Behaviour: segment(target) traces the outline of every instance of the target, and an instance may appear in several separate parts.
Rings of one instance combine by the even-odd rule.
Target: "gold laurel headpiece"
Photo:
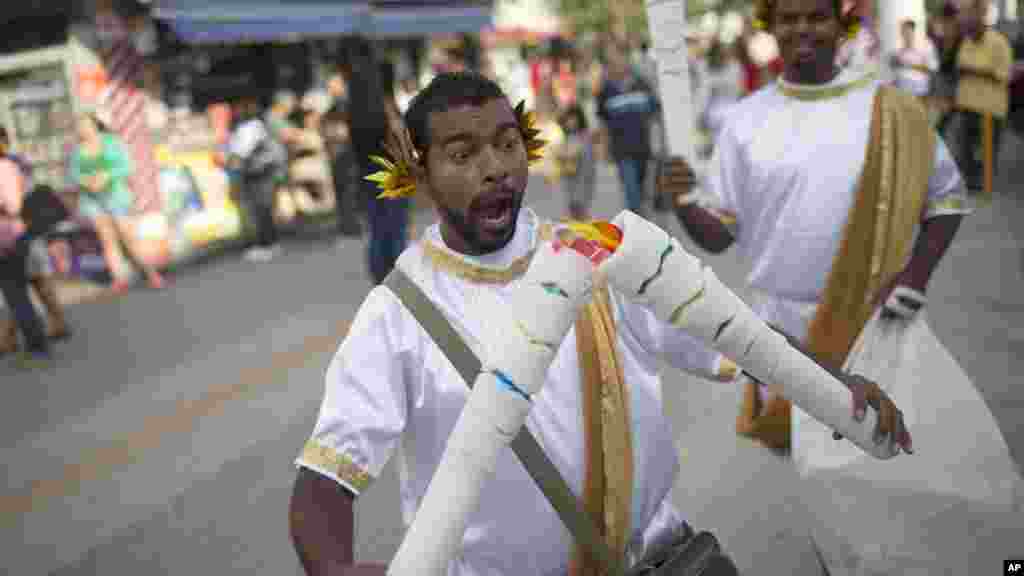
[[[754,5],[754,16],[752,24],[755,29],[761,31],[767,31],[769,27],[768,18],[775,0],[757,0]],[[846,30],[846,38],[850,40],[854,39],[860,32],[860,21],[853,21],[848,24]],[[843,17],[848,16],[848,14],[844,14]]]
[[[416,189],[416,180],[410,167],[406,161],[396,157],[391,159],[373,154],[369,159],[378,165],[383,169],[364,177],[367,180],[376,183],[380,192],[377,198],[406,198],[414,196]],[[541,130],[537,128],[537,120],[535,112],[525,110],[525,101],[521,101],[514,109],[515,116],[525,145],[529,164],[534,165],[543,159],[544,148],[549,142],[540,138]]]

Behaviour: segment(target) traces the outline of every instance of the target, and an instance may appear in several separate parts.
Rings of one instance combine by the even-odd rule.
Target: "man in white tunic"
[[[865,152],[871,139],[879,83],[872,72],[856,68],[839,69],[833,64],[835,51],[851,22],[837,16],[841,0],[765,0],[761,16],[771,22],[787,65],[783,79],[737,104],[722,131],[720,144],[706,173],[702,202],[690,201],[689,168],[681,159],[670,163],[665,172],[664,192],[677,196],[677,214],[684,227],[704,249],[718,254],[736,243],[752,269],[746,280],[755,293],[754,307],[763,318],[797,339],[807,339],[808,324],[822,299],[860,188],[882,170],[866,164]],[[921,227],[909,264],[886,276],[886,286],[873,274],[874,291],[858,296],[862,300],[882,291],[887,298],[895,282],[922,292],[968,210],[966,193],[957,168],[945,144],[929,128],[901,152],[921,156],[916,175],[924,174],[920,217],[908,221]],[[748,422],[740,428],[776,448],[789,448],[788,409],[767,420],[783,421],[783,429],[755,433],[756,424]],[[894,94],[889,104],[910,116],[921,109],[913,103]],[[913,171],[905,165],[887,168],[898,178]],[[853,340],[841,351],[829,355],[840,365]],[[762,405],[751,417],[778,406],[779,402],[758,403]],[[834,311],[854,315],[861,311],[851,307]],[[909,199],[914,190],[897,190]],[[867,245],[856,251],[869,255]]]
[[[559,349],[541,392],[534,396],[527,426],[603,530],[610,549],[635,560],[686,527],[667,497],[677,474],[677,457],[670,426],[663,414],[658,359],[663,357],[679,369],[727,382],[735,377],[736,366],[681,331],[656,320],[652,313],[610,289],[595,297]],[[381,566],[353,566],[353,501],[373,483],[392,456],[398,458],[404,523],[410,525],[470,392],[467,384],[392,290],[383,285],[372,289],[327,371],[325,396],[316,426],[297,461],[300,470],[292,502],[292,538],[308,574],[383,574]],[[401,256],[397,264],[443,313],[476,354],[482,354],[489,315],[504,305],[548,227],[529,208],[520,209],[526,188],[528,157],[536,153],[528,116],[512,108],[496,83],[475,74],[459,73],[438,76],[412,103],[405,120],[424,170],[415,185],[434,200],[441,220]],[[549,575],[597,573],[575,549],[572,538],[519,461],[506,451],[498,461],[493,480],[484,487],[478,511],[470,517],[457,559],[449,566],[449,575]]]
[[[735,243],[751,268],[747,281],[754,293],[752,307],[767,321],[805,343],[810,352],[838,367],[845,365],[867,333],[898,349],[878,351],[886,360],[869,367],[873,378],[899,370],[901,377],[887,391],[919,421],[910,423],[919,453],[898,469],[882,461],[866,477],[881,488],[899,478],[924,492],[935,490],[930,471],[953,478],[947,503],[977,487],[992,501],[1007,503],[1013,498],[1012,484],[1019,480],[995,420],[965,374],[929,331],[922,317],[928,281],[968,211],[965,187],[953,158],[915,97],[894,88],[882,86],[869,71],[834,67],[834,53],[849,25],[840,14],[840,0],[764,0],[757,9],[778,38],[787,68],[779,82],[737,104],[728,120],[703,183],[704,195],[692,193],[692,173],[684,161],[675,160],[664,170],[663,191],[673,197],[682,226],[705,249],[718,254]],[[941,510],[911,512],[910,502],[883,488],[876,492],[832,493],[834,509],[815,508],[815,517],[839,536],[823,547],[824,562],[833,574],[907,574],[910,566],[929,574],[956,556],[970,555],[976,542],[966,533],[940,550],[921,524]],[[823,432],[789,402],[749,380],[737,426],[739,432],[783,453],[792,450],[799,468],[805,475],[841,450],[818,439]],[[903,526],[900,543],[883,540],[881,525],[859,526],[852,509],[875,502],[891,510],[890,524]],[[942,425],[941,405],[956,406],[957,426]],[[869,545],[880,551],[877,564],[866,565]],[[974,458],[979,449],[992,457]],[[851,498],[841,506],[838,495]]]

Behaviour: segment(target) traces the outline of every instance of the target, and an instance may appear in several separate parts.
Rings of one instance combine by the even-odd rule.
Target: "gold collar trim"
[[[486,267],[471,263],[428,241],[424,240],[421,244],[425,257],[434,268],[472,283],[483,284],[496,284],[501,285],[508,284],[524,275],[530,263],[535,252],[534,250],[512,262],[508,267],[502,269]]]
[[[871,72],[856,80],[841,84],[832,84],[821,86],[812,86],[789,83],[780,78],[778,84],[779,91],[789,97],[805,101],[819,101],[833,99],[843,96],[850,92],[864,87],[874,82],[877,77],[876,72]]]
[[[551,227],[550,223],[541,223],[536,215],[530,210],[527,214],[529,222],[524,224],[532,228],[534,236],[532,240],[533,248],[525,255],[515,260],[505,268],[493,268],[474,263],[427,239],[420,241],[425,258],[435,269],[472,283],[483,284],[506,285],[522,277],[528,268],[536,251],[537,243],[551,236]]]

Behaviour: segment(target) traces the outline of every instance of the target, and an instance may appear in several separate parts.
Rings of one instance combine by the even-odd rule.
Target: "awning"
[[[154,13],[157,18],[167,21],[174,32],[186,43],[199,44],[277,41],[292,38],[312,38],[359,34],[372,37],[427,36],[441,34],[477,32],[492,25],[493,0],[390,0],[369,1],[349,0],[290,0],[286,2],[270,0],[157,0]]]
[[[286,3],[266,0],[157,0],[154,11],[155,17],[166,21],[181,40],[190,44],[221,44],[245,42],[268,42],[300,37],[320,37],[350,34],[359,29],[369,16],[371,6],[365,1],[327,0],[292,0]]]
[[[462,33],[476,33],[491,27],[493,22],[493,0],[484,1],[476,0],[379,0],[371,2],[370,20],[367,27],[368,35],[380,37],[399,36],[426,36]]]

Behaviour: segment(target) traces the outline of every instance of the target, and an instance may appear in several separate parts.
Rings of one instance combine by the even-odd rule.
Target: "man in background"
[[[997,169],[1002,130],[1009,109],[1009,85],[1010,73],[1013,62],[1013,51],[1008,39],[1001,33],[989,27],[987,20],[990,4],[989,0],[974,0],[968,9],[964,23],[964,35],[957,54],[956,66],[959,78],[956,96],[956,107],[962,119],[963,127],[960,150],[963,173],[969,190],[975,193],[984,189],[984,166],[982,158],[983,140],[982,123],[986,114],[992,116],[992,168],[994,173]]]
[[[331,99],[331,104],[324,118],[324,132],[332,169],[336,199],[336,217],[338,234],[343,237],[358,237],[361,233],[361,226],[356,213],[362,209],[358,196],[350,128],[350,108],[347,83],[343,72],[339,70],[329,78],[327,85],[328,94]]]
[[[651,127],[660,112],[660,106],[653,88],[648,81],[636,73],[629,60],[628,47],[620,42],[614,41],[608,45],[606,74],[597,98],[597,114],[607,130],[610,155],[616,165],[625,196],[625,204],[627,209],[641,215],[645,213],[645,196],[644,185],[652,156]]]

